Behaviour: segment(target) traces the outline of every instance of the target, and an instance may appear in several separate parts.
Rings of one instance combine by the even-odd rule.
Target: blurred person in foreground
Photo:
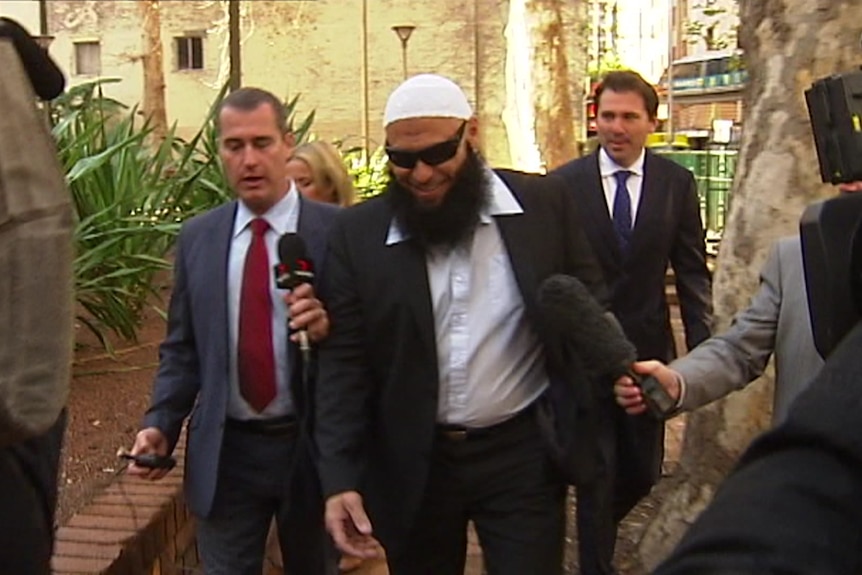
[[[277,246],[282,235],[295,233],[306,243],[310,259],[323,262],[328,229],[337,208],[303,199],[287,176],[287,160],[293,145],[282,103],[271,93],[255,88],[243,88],[230,93],[220,104],[218,116],[219,155],[236,200],[185,222],[177,240],[173,291],[170,303],[167,336],[160,348],[160,360],[149,407],[131,453],[169,455],[178,441],[184,421],[189,417],[184,480],[185,498],[196,519],[198,548],[207,575],[260,575],[262,568],[267,530],[274,517],[288,574],[315,575],[330,572],[321,517],[323,511],[310,440],[310,381],[305,381],[297,330],[305,330],[312,344],[326,337],[329,329],[328,315],[308,282],[288,292],[276,288],[272,266],[279,260]],[[131,465],[128,471],[154,480],[163,477],[166,471]]]
[[[862,327],[861,322],[855,326],[829,356],[823,368],[793,403],[780,424],[754,441],[731,474],[719,487],[713,500],[688,530],[668,559],[655,570],[655,575],[849,575],[862,573],[862,427],[859,408],[862,402]]]
[[[37,109],[36,96],[47,102],[63,93],[65,82],[63,74],[44,49],[39,47],[26,29],[12,19],[0,18],[0,69],[4,70],[0,90],[0,213],[0,381],[0,537],[0,571],[11,574],[44,575],[51,573],[61,451],[67,418],[65,407],[68,395],[74,342],[73,252],[74,214],[71,199],[43,111]]]
[[[479,123],[461,88],[445,77],[426,73],[408,79],[390,94],[383,114],[391,177],[386,193],[340,213],[333,229],[321,293],[331,314],[332,330],[321,349],[316,421],[319,466],[326,502],[326,525],[341,551],[364,558],[377,555],[372,535],[383,544],[391,574],[463,575],[465,565],[468,521],[474,522],[489,575],[561,574],[565,519],[565,480],[550,455],[555,432],[576,435],[588,453],[594,436],[584,428],[555,430],[548,413],[574,405],[588,413],[587,380],[562,360],[543,325],[535,298],[540,281],[557,272],[576,276],[604,302],[602,276],[583,235],[572,197],[558,179],[489,168],[478,154]],[[591,455],[576,463],[589,467]]]

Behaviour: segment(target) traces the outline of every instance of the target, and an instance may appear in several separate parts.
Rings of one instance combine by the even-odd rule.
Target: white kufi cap
[[[389,97],[384,112],[384,128],[395,121],[412,118],[426,118],[430,117],[453,118],[468,120],[473,116],[473,111],[462,89],[450,79],[434,74],[420,74],[407,79],[394,90]]]

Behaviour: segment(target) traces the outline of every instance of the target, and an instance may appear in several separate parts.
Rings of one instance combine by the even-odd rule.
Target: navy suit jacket
[[[695,182],[690,170],[647,150],[644,165],[643,185],[627,258],[622,255],[607,206],[599,170],[598,152],[563,165],[553,172],[566,180],[576,197],[580,212],[585,219],[585,231],[613,293],[611,307],[629,339],[636,345],[640,359],[658,359],[666,363],[676,356],[665,289],[665,280],[668,264],[673,268],[688,348],[692,348],[710,336],[711,310],[711,278],[705,262],[704,234]]]
[[[185,471],[185,494],[190,508],[196,515],[206,517],[210,512],[217,484],[224,424],[226,419],[229,385],[229,366],[227,276],[228,256],[237,205],[235,201],[191,219],[183,225],[176,244],[173,290],[169,309],[167,335],[159,350],[160,360],[152,394],[151,405],[144,418],[144,427],[157,427],[167,436],[172,451],[178,439],[185,419],[191,413],[188,429]],[[301,199],[297,233],[304,240],[310,257],[321,267],[325,256],[328,231],[338,207]],[[306,439],[310,430],[311,394],[303,387],[301,357],[295,344],[289,344],[288,357],[291,390]]]
[[[599,150],[592,154],[565,164],[553,172],[567,181],[584,220],[584,228],[611,290],[611,310],[618,319],[627,337],[635,346],[640,360],[657,359],[666,363],[676,356],[666,292],[666,274],[669,263],[673,268],[687,343],[690,350],[709,337],[711,320],[711,277],[705,262],[704,236],[695,181],[690,171],[675,163],[648,151],[645,156],[642,188],[627,256],[622,255],[604,194],[599,167]],[[605,405],[625,429],[617,432],[629,445],[620,461],[633,501],[646,493],[659,476],[663,455],[663,427],[648,415],[620,418],[609,387]]]

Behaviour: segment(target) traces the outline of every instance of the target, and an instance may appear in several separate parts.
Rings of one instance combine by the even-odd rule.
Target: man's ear
[[[286,131],[283,136],[283,140],[286,146],[292,150],[296,145],[296,141],[294,133],[291,131]]]
[[[472,147],[474,149],[479,149],[479,128],[477,116],[472,116],[467,122],[465,130],[465,138]]]

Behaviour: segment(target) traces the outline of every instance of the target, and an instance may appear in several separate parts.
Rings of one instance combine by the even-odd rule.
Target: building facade
[[[314,110],[313,131],[318,138],[341,140],[348,147],[365,145],[372,150],[383,144],[382,113],[388,93],[407,75],[429,71],[447,75],[464,87],[480,118],[484,153],[495,165],[510,165],[506,130],[500,117],[506,100],[506,29],[510,2],[502,0],[440,0],[434,3],[405,0],[258,0],[240,2],[242,85],[260,86],[286,98],[299,95],[297,114],[301,118]],[[136,1],[52,0],[46,3],[48,32],[55,37],[49,51],[67,73],[72,85],[99,78],[117,78],[121,81],[104,86],[106,94],[131,106],[140,102],[143,94],[143,11]],[[176,122],[181,135],[191,135],[200,127],[218,91],[228,81],[228,3],[220,0],[161,1],[156,3],[160,12],[166,108],[169,122]],[[0,12],[21,19],[33,32],[38,31],[38,1],[13,2],[0,0]],[[574,37],[570,63],[573,98],[582,98],[586,65],[583,51]],[[415,25],[404,50],[392,27],[396,25]]]

